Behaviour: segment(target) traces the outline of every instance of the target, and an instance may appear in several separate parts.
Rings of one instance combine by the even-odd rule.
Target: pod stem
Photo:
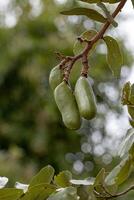
[[[82,68],[81,72],[81,76],[83,76],[87,78],[88,74],[88,71],[89,67],[87,55],[83,55],[82,60],[83,67]]]
[[[64,71],[64,76],[63,80],[67,82],[68,82],[69,76],[75,62],[81,59],[82,60],[85,58],[83,57],[87,57],[94,44],[99,40],[102,39],[105,33],[109,27],[112,23],[112,21],[108,19],[106,19],[108,20],[104,23],[99,32],[97,32],[95,36],[89,41],[84,39],[80,37],[76,38],[82,43],[82,42],[86,42],[86,45],[83,51],[78,54],[74,56],[63,56],[62,54],[62,59],[63,59],[60,64],[60,68],[62,69],[66,69]],[[127,0],[121,0],[120,2],[111,16],[113,20],[121,11],[125,4]],[[87,61],[83,63],[83,66],[81,74],[83,76],[87,76],[87,72],[89,67]],[[66,66],[68,67],[65,67]]]

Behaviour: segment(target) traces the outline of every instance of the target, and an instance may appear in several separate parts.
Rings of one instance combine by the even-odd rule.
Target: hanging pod
[[[49,77],[49,83],[52,90],[53,90],[62,82],[63,76],[60,68],[59,65],[55,66],[51,71]]]
[[[64,82],[61,83],[61,84],[57,86],[54,92],[54,97],[57,105],[61,113],[63,121],[66,127],[70,129],[79,129],[81,124],[80,114],[79,113],[76,101],[74,96],[69,86]]]
[[[81,76],[77,81],[75,87],[75,95],[79,110],[81,117],[86,118],[84,119],[90,120],[95,117],[96,113],[97,113],[97,109],[95,97],[91,86],[89,82],[88,78]]]

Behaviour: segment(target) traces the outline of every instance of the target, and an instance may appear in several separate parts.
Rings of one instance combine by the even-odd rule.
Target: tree
[[[15,199],[36,199],[34,198],[43,199],[74,199],[78,199],[79,197],[82,199],[94,199],[98,198],[103,199],[109,199],[124,195],[128,192],[133,189],[133,186],[120,193],[117,193],[117,189],[119,185],[127,179],[130,171],[133,165],[133,128],[128,131],[128,135],[122,144],[119,153],[122,158],[121,162],[107,175],[103,168],[96,177],[88,180],[73,180],[70,171],[63,171],[53,179],[54,169],[50,166],[43,168],[32,180],[29,187],[28,186],[28,191],[24,194],[22,190],[12,189],[1,189],[1,196],[8,195],[5,199],[10,196]],[[117,26],[117,22],[113,20],[123,7],[127,1],[121,0],[112,15],[108,11],[104,3],[98,1],[94,1],[90,2],[90,0],[87,3],[97,3],[98,6],[102,8],[106,16],[106,18],[94,10],[85,8],[77,8],[67,11],[62,12],[62,14],[77,15],[85,15],[94,20],[104,23],[104,24],[98,33],[94,30],[86,32],[79,37],[74,49],[76,53],[77,52],[75,56],[65,56],[59,53],[58,54],[62,62],[58,66],[58,70],[63,70],[63,80],[64,86],[62,91],[63,93],[68,86],[68,81],[72,68],[77,60],[81,59],[83,66],[81,74],[82,78],[83,77],[82,81],[87,79],[88,67],[88,55],[89,51],[93,49],[98,40],[103,39],[107,46],[108,53],[107,54],[107,60],[111,70],[112,70],[114,75],[118,76],[120,73],[122,62],[122,58],[119,46],[116,40],[110,36],[104,36],[104,34],[110,25]],[[131,117],[130,122],[133,127],[133,85],[127,83],[124,87],[122,100],[124,104],[128,106],[128,110]],[[59,103],[61,103],[57,97],[61,94],[57,92],[55,95],[56,102],[62,114],[62,108]],[[72,128],[74,128],[73,126],[67,123],[66,119],[63,118],[65,124]],[[69,95],[65,98],[72,98],[72,95],[69,97],[70,93],[68,93]],[[80,101],[79,97],[79,93],[77,99],[79,99],[77,103]],[[79,53],[79,48],[79,44],[81,52]],[[80,88],[84,88],[82,84]],[[93,98],[92,94],[89,95]],[[116,2],[110,2],[111,4]],[[79,92],[79,86],[77,91]],[[70,114],[70,117],[74,118]],[[89,93],[88,89],[86,92]],[[52,77],[52,82],[54,79]],[[25,50],[23,53],[25,54]],[[16,69],[15,72],[16,75]]]

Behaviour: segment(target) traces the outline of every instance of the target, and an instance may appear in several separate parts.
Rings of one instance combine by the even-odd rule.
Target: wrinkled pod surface
[[[79,129],[81,125],[81,121],[80,116],[77,105],[75,98],[75,97],[72,92],[72,91],[68,85],[63,81],[60,85],[57,86],[54,92],[54,96],[55,100],[60,112],[61,112],[62,118],[64,123],[67,128],[72,129]]]
[[[52,90],[54,90],[62,81],[63,77],[60,67],[59,69],[59,65],[55,66],[50,72],[49,79],[49,83]]]
[[[89,81],[88,78],[84,77],[81,76],[77,81],[75,87],[75,95],[77,103],[81,117],[85,118],[85,119],[89,120],[93,119],[96,115],[97,111],[96,100],[94,94],[94,93],[91,86]]]

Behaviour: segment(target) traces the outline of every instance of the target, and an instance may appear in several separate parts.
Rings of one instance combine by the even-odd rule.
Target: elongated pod
[[[95,117],[97,110],[95,97],[91,86],[89,82],[88,78],[84,77],[80,77],[77,81],[75,87],[75,95],[77,103],[79,110],[81,116],[86,119],[89,120]]]
[[[64,82],[61,83],[61,84],[57,86],[54,92],[54,95],[56,103],[61,113],[63,121],[66,127],[70,129],[79,129],[81,124],[80,116],[77,105],[75,98],[71,90],[68,85]]]
[[[49,77],[49,83],[52,90],[54,90],[62,81],[63,77],[60,67],[59,69],[59,65],[55,66],[51,71]]]

